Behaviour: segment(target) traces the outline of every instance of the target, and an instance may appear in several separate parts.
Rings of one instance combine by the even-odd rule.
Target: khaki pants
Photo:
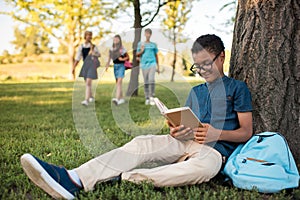
[[[86,191],[93,189],[96,183],[105,181],[122,174],[122,180],[126,180],[138,183],[141,181],[150,181],[156,186],[175,186],[196,184],[209,181],[212,178],[219,172],[222,164],[222,157],[220,153],[214,149],[208,146],[199,144],[191,140],[183,142],[176,139],[169,135],[149,135],[145,136],[139,136],[123,146],[101,155],[91,160],[77,168],[75,170],[78,174]],[[159,162],[160,166],[149,168],[137,168],[139,165],[150,162]],[[186,155],[187,159],[184,161],[177,161],[181,158]]]

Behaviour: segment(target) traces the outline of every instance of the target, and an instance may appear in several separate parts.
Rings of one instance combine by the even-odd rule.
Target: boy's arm
[[[158,55],[158,49],[156,43],[155,46],[155,51],[154,49],[155,53],[156,60],[157,66],[157,71],[159,75],[160,72],[159,62]]]
[[[137,46],[136,56],[140,57],[143,53],[144,49],[141,49],[141,43],[139,42]]]
[[[220,130],[215,128],[209,124],[204,124],[203,123],[204,127],[200,127],[193,130],[194,131],[195,139],[198,143],[206,143],[220,140],[225,141],[234,142],[238,143],[245,142],[252,136],[253,132],[252,116],[252,112],[238,112],[238,118],[240,126],[241,127],[235,130]]]
[[[252,112],[237,112],[240,126],[240,128],[231,131],[223,130],[221,133],[219,140],[229,141],[234,142],[239,142],[237,143],[244,142],[245,142],[251,137],[253,133]]]
[[[159,67],[160,69],[159,65],[158,54],[154,55],[156,56],[157,70],[158,74],[160,72]]]

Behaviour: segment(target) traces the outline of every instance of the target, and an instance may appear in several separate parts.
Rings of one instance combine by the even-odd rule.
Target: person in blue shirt
[[[70,170],[47,163],[28,153],[24,154],[21,158],[21,164],[28,177],[37,185],[54,198],[72,199],[80,190],[91,191],[97,183],[114,179],[130,181],[136,183],[143,181],[151,181],[155,187],[191,185],[209,181],[218,174],[227,158],[238,144],[246,142],[253,134],[251,95],[245,83],[225,76],[223,70],[225,55],[223,42],[217,35],[208,35],[199,36],[193,45],[192,52],[194,63],[190,69],[204,78],[207,82],[192,88],[188,97],[186,103],[196,114],[204,126],[195,128],[180,126],[174,127],[169,124],[170,128],[169,134],[163,135],[150,135],[138,136],[123,146],[110,151],[88,161],[75,169]],[[160,166],[147,168],[136,168],[147,162],[159,162]],[[187,140],[180,140],[181,135],[192,134],[194,138]]]
[[[156,43],[150,41],[151,36],[152,34],[152,30],[148,28],[149,29],[145,29],[145,35],[146,41],[144,42],[139,42],[138,44],[136,56],[139,57],[140,63],[140,68],[141,68],[144,79],[144,83],[145,103],[147,105],[155,105],[153,98],[155,93],[155,74],[156,70],[159,74],[159,71],[158,50]],[[157,66],[157,71],[156,69]]]

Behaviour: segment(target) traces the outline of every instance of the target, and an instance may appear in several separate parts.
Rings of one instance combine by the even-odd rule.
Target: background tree
[[[234,23],[235,21],[235,17],[234,13],[236,13],[237,4],[237,0],[232,0],[227,3],[221,6],[221,7],[219,10],[219,12],[225,12],[230,14],[222,21],[223,22],[217,24],[219,26],[215,26],[217,25],[215,24],[211,24],[211,27],[215,30],[219,32],[222,32],[228,34],[232,34],[233,30]],[[212,18],[216,17],[214,16],[208,16],[206,17]]]
[[[34,55],[39,55],[43,53],[48,53],[52,52],[51,48],[49,46],[50,40],[48,36],[48,35],[43,32],[41,32],[36,28],[32,26],[28,26],[23,29],[19,29],[17,26],[14,31],[15,40],[10,43],[14,44],[16,50],[18,50],[20,55],[24,57]]]
[[[172,70],[171,81],[174,81],[175,70],[177,59],[177,49],[176,47],[177,43],[181,43],[186,41],[187,40],[182,33],[188,20],[188,15],[192,7],[192,2],[190,1],[175,1],[167,4],[165,8],[166,16],[163,20],[162,24],[166,29],[166,34],[165,34],[168,39],[170,39],[173,45],[173,55]]]
[[[66,46],[62,44],[61,43],[57,50],[57,53],[60,54],[66,54],[64,53],[68,51],[67,46]]]
[[[0,64],[8,64],[14,62],[12,60],[13,56],[7,51],[9,50],[4,50],[2,54],[2,56],[0,56]]]
[[[280,132],[286,137],[297,162],[300,163],[300,141],[299,137],[300,131],[300,41],[300,5],[298,0],[285,1],[275,0],[266,1],[260,0],[239,0],[238,5],[234,30],[232,51],[230,65],[230,75],[247,83],[252,93],[254,110],[254,124],[255,132],[270,131]]]
[[[220,8],[220,11],[223,11],[227,9],[227,12],[231,12],[234,11],[235,13],[237,5],[237,0],[232,0],[232,1],[225,4]],[[233,15],[229,16],[225,21],[225,22],[222,23],[223,26],[228,27],[232,27],[234,24],[235,20],[235,16]]]
[[[61,45],[68,47],[68,53],[70,66],[72,66],[74,61],[74,56],[77,48],[81,41],[83,33],[86,29],[92,30],[95,36],[101,37],[104,32],[104,30],[101,23],[108,22],[107,17],[113,18],[116,10],[110,6],[114,3],[108,3],[107,1],[97,0],[62,0],[58,1],[38,0],[27,1],[19,0],[6,0],[15,10],[6,14],[10,15],[15,19],[40,29],[51,36],[57,39]]]

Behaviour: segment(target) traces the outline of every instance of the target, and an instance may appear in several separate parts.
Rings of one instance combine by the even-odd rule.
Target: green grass
[[[24,173],[20,164],[20,156],[25,153],[31,153],[49,162],[71,168],[76,167],[92,158],[95,154],[107,151],[114,146],[121,146],[138,134],[164,134],[169,131],[164,124],[164,120],[154,108],[145,106],[142,89],[139,96],[130,99],[128,103],[118,108],[112,107],[110,102],[112,92],[114,88],[114,84],[101,84],[97,86],[95,111],[92,106],[83,111],[83,107],[79,104],[81,99],[74,99],[72,108],[73,82],[52,82],[50,83],[26,83],[4,84],[0,85],[0,179],[0,199],[52,199],[46,194],[33,184]],[[192,186],[155,188],[150,183],[136,184],[124,182],[114,184],[106,183],[98,183],[93,192],[80,192],[79,199],[182,199],[300,199],[300,188],[290,191],[284,191],[280,193],[271,195],[261,194],[255,191],[244,191],[228,186],[222,186],[221,178],[216,178],[208,183]],[[87,136],[85,132],[76,128],[85,128],[74,119],[96,111],[94,118],[98,121],[96,128],[101,128],[102,132],[98,130],[89,129],[93,134]],[[180,105],[172,91],[165,86],[158,85],[156,94],[170,107],[174,107]],[[127,125],[128,119],[116,121],[113,114],[124,115],[127,107],[134,126]],[[187,89],[182,83],[173,83],[181,94],[185,94]],[[87,122],[83,125],[90,128],[94,125]],[[103,141],[109,141],[112,145],[107,145]]]

